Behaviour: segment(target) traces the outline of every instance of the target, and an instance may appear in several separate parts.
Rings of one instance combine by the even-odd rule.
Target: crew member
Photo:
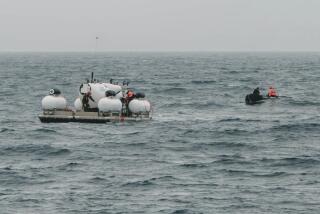
[[[129,90],[127,92],[127,100],[131,100],[130,101],[134,98],[135,95],[133,91]]]
[[[88,92],[83,95],[82,102],[83,110],[86,111],[90,111],[90,108],[89,101],[90,99],[93,103],[94,102],[96,101],[92,98],[91,93],[90,91]]]
[[[88,92],[84,94],[82,99],[82,103],[83,109],[84,111],[88,111],[89,107],[90,109],[89,101],[89,97],[92,95],[90,94],[92,93]]]
[[[126,94],[126,97],[124,99],[124,103],[126,107],[126,115],[129,116],[131,114],[129,110],[129,105],[130,101],[134,99],[135,95],[135,93],[133,91],[129,89]]]
[[[260,91],[259,87],[258,87],[254,89],[253,94],[257,96],[258,95],[260,95]]]
[[[268,92],[268,97],[278,97],[277,93],[274,87],[270,86]]]
[[[260,95],[260,90],[258,86],[255,90],[254,88],[253,95],[253,101],[258,101],[263,99],[262,95]]]

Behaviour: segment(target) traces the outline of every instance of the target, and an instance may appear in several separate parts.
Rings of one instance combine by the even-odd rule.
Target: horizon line
[[[98,53],[96,54],[103,53],[320,53],[320,50],[109,50],[103,51],[77,50],[79,51],[71,50],[0,50],[0,53],[91,53],[93,54]]]

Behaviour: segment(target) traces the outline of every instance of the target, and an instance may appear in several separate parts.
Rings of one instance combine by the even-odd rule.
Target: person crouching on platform
[[[130,101],[132,101],[135,97],[135,93],[133,91],[129,89],[126,94],[126,95],[123,100],[124,105],[125,103],[126,115],[128,116],[130,115],[129,106]]]

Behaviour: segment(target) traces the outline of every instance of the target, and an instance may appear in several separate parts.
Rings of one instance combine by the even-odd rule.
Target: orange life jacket
[[[132,91],[128,91],[127,96],[128,97],[130,98],[131,97],[134,95]]]
[[[270,97],[276,97],[277,95],[277,94],[274,88],[269,88],[268,95]]]

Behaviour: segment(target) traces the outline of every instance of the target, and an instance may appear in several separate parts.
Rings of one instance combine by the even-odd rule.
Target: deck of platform
[[[44,111],[43,113],[38,116],[41,122],[47,123],[54,122],[72,122],[93,123],[102,123],[111,122],[132,121],[147,121],[153,119],[148,115],[135,115],[131,117],[122,116],[118,114],[114,113],[114,114],[111,113],[106,115],[102,115],[97,112],[87,112],[79,111],[81,112],[65,111]]]

